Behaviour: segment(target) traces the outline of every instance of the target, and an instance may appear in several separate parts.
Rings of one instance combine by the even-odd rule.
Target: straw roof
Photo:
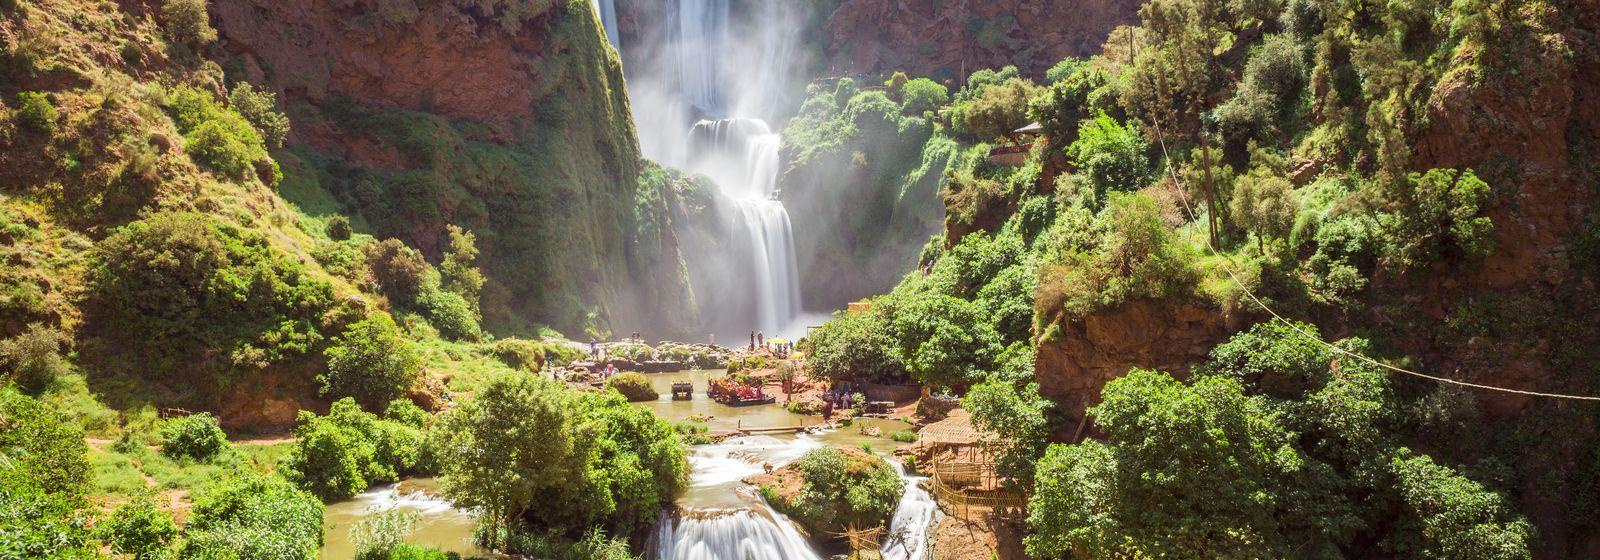
[[[945,419],[933,423],[926,426],[919,431],[918,436],[920,442],[930,445],[970,445],[993,439],[995,434],[979,430],[972,425],[969,411],[961,408],[952,409]]]

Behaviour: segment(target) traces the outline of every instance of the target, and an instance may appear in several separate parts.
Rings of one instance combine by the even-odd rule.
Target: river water
[[[766,465],[778,468],[823,445],[867,446],[884,455],[902,445],[888,438],[889,434],[911,428],[902,420],[862,418],[845,427],[814,434],[784,434],[735,437],[716,444],[689,447],[690,479],[689,489],[677,500],[677,511],[664,513],[651,539],[648,557],[657,560],[810,560],[820,558],[816,550],[786,518],[771,509],[743,479],[763,472]],[[411,479],[400,484],[375,487],[353,499],[328,505],[325,515],[325,542],[321,557],[332,559],[352,558],[354,551],[347,531],[356,521],[392,507],[417,512],[419,521],[407,541],[469,556],[492,556],[472,543],[473,514],[454,508],[437,494],[438,484],[432,479]],[[649,408],[670,422],[701,418],[711,432],[727,432],[742,428],[818,425],[821,418],[790,413],[782,408],[783,398],[775,405],[730,408],[704,396],[710,378],[722,375],[722,371],[695,371],[649,375],[662,398],[636,406]],[[900,471],[908,491],[897,507],[883,550],[886,560],[920,560],[927,557],[926,531],[939,515],[932,498],[917,486],[920,479]],[[671,383],[685,378],[695,384],[695,399],[685,401],[670,400]],[[872,427],[880,435],[867,435]]]

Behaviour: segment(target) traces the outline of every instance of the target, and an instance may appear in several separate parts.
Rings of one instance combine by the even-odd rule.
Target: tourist
[[[760,331],[757,331],[756,339],[757,341],[757,346],[765,347],[765,343],[764,332]]]
[[[822,406],[822,415],[824,419],[824,422],[830,422],[834,410],[834,406],[832,402],[826,399],[825,399]]]

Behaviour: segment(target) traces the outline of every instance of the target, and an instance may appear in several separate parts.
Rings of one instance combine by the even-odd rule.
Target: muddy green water
[[[866,443],[879,452],[888,452],[901,445],[886,437],[911,425],[898,419],[856,419],[851,426],[816,434],[780,434],[734,438],[721,444],[694,446],[690,449],[690,488],[676,501],[682,506],[702,508],[727,508],[748,506],[758,499],[751,488],[739,481],[763,471],[766,465],[781,466],[810,450],[826,445],[858,446]],[[424,478],[373,488],[353,499],[328,505],[325,513],[323,559],[353,559],[354,548],[349,536],[349,527],[361,519],[393,507],[417,512],[419,521],[406,541],[466,555],[489,555],[471,542],[474,520],[472,513],[453,508],[437,494],[437,481]],[[820,425],[821,417],[793,414],[783,409],[783,397],[774,405],[732,407],[719,404],[704,395],[710,378],[722,375],[723,371],[693,371],[649,375],[662,398],[656,401],[636,404],[653,410],[668,421],[676,422],[696,417],[710,417],[705,423],[711,432],[724,432],[740,428]],[[690,379],[695,385],[695,399],[684,401],[670,400],[670,384],[681,379]],[[880,436],[865,435],[870,427],[877,427]]]

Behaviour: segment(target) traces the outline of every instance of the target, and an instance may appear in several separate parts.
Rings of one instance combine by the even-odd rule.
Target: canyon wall
[[[483,305],[486,325],[499,332],[524,331],[539,323],[579,336],[586,329],[685,331],[686,280],[668,268],[631,258],[638,254],[677,253],[673,238],[649,237],[663,246],[640,249],[632,245],[660,205],[636,208],[640,156],[620,66],[587,0],[524,3],[466,2],[455,0],[316,2],[311,1],[225,0],[213,4],[214,20],[222,38],[207,52],[233,78],[263,85],[282,94],[295,126],[286,153],[278,157],[284,168],[283,195],[311,213],[345,211],[357,217],[357,229],[381,237],[397,237],[436,256],[448,223],[477,232],[487,279]]]

